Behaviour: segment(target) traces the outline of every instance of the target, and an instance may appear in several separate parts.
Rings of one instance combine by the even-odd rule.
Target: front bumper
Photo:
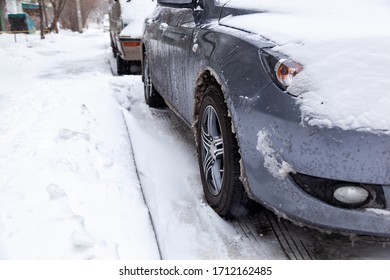
[[[236,127],[245,174],[246,185],[250,196],[273,210],[278,214],[293,221],[325,230],[366,235],[385,236],[390,237],[390,135],[353,131],[347,131],[337,128],[322,128],[310,126],[302,121],[299,107],[294,97],[282,92],[271,84],[255,96],[244,98],[237,97],[234,101],[234,123],[240,123]],[[283,168],[286,164],[290,167],[289,171],[322,178],[357,183],[380,185],[383,189],[385,203],[383,209],[348,209],[331,205],[307,193],[287,174],[276,172],[270,168]],[[259,145],[259,134],[267,137],[268,152],[264,152]],[[275,162],[274,166],[269,166],[267,157],[271,157]]]

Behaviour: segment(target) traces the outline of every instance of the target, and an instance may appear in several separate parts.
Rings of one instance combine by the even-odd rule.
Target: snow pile
[[[142,36],[143,26],[144,21],[147,16],[152,13],[156,5],[157,1],[153,0],[132,0],[129,2],[126,0],[120,0],[121,7],[122,11],[122,17],[125,27],[121,32],[120,36],[129,36],[134,38],[138,38]]]
[[[299,0],[286,1],[278,0],[257,0],[245,1],[231,0],[228,5],[245,7],[268,11],[264,13],[224,18],[220,23],[244,29],[263,35],[280,45],[274,49],[286,54],[303,65],[305,70],[299,74],[289,91],[302,94],[298,100],[302,111],[302,117],[308,124],[323,127],[332,127],[337,126],[343,129],[353,129],[379,132],[390,134],[390,115],[387,110],[390,106],[390,80],[386,77],[390,77],[390,29],[386,27],[390,25],[390,2],[383,0],[317,0],[313,1]]]

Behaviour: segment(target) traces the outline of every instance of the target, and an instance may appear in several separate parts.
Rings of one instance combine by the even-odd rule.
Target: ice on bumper
[[[264,156],[264,167],[270,172],[273,177],[280,179],[285,179],[289,173],[295,173],[294,169],[290,164],[283,160],[279,159],[278,153],[274,150],[272,146],[272,142],[269,132],[265,129],[258,131],[257,137],[258,135],[257,150]]]

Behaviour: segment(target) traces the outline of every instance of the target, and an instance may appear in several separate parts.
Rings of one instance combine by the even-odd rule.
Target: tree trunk
[[[59,32],[57,24],[67,1],[68,0],[50,0],[51,4],[52,4],[53,8],[54,17],[50,27],[50,30],[56,32],[54,33],[58,33]]]
[[[44,27],[45,29],[44,22],[44,17],[43,12],[44,6],[42,2],[44,0],[38,0],[39,6],[39,10],[40,26],[40,31],[41,39],[44,39],[45,38],[44,33]]]
[[[48,18],[47,11],[46,7],[45,0],[40,0],[42,1],[44,16],[45,29],[49,28],[48,27]]]

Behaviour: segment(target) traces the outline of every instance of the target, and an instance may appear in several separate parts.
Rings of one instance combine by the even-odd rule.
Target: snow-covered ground
[[[150,110],[143,102],[143,85],[139,76],[113,77],[109,66],[110,54],[108,34],[98,30],[90,30],[83,34],[62,31],[59,35],[48,35],[45,40],[40,40],[38,35],[18,35],[16,43],[13,35],[0,35],[0,259],[160,259],[281,259],[285,258],[278,244],[268,238],[260,245],[242,237],[232,225],[215,214],[204,202],[195,153],[190,131],[186,131],[169,111]]]

